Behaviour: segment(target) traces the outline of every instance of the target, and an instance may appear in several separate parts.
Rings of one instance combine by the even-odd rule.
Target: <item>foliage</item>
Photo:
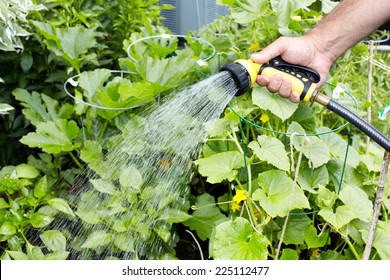
[[[151,38],[128,47],[139,39],[168,32],[161,24],[160,10],[172,7],[158,5],[158,0],[114,1],[90,0],[45,0],[39,1],[7,1],[1,4],[0,31],[3,24],[13,32],[0,33],[0,62],[9,65],[0,69],[0,130],[0,238],[2,259],[146,258],[151,259],[173,258],[181,236],[176,226],[187,228],[207,245],[210,259],[357,259],[361,257],[367,237],[382,153],[374,144],[366,155],[363,135],[343,122],[340,118],[313,104],[293,104],[256,85],[241,97],[234,97],[219,119],[204,124],[209,137],[199,158],[194,158],[195,175],[178,190],[169,189],[170,181],[149,180],[131,162],[131,156],[135,154],[141,159],[149,157],[144,150],[150,143],[140,143],[122,150],[129,158],[121,158],[113,151],[128,138],[137,138],[127,128],[140,122],[140,108],[219,71],[220,66],[237,58],[247,58],[280,36],[303,34],[335,6],[333,1],[296,0],[292,1],[252,0],[218,0],[231,9],[229,15],[203,27],[196,35],[216,46],[217,54],[209,59],[210,49],[198,41],[187,38],[183,47],[174,36]],[[350,107],[354,102],[346,92],[351,91],[360,105],[365,101],[367,47],[360,43],[338,60],[332,69],[328,82],[346,88],[338,100]],[[389,259],[389,226],[390,192],[387,184],[372,259]],[[366,107],[376,108],[385,106],[389,87],[387,75],[376,71],[374,76],[376,97],[372,103],[358,109],[358,113],[364,116]],[[171,163],[163,161],[166,147],[151,147],[161,155],[160,169],[169,168]],[[375,58],[383,62],[388,61],[388,54],[375,53]],[[388,124],[373,120],[374,124],[381,130],[389,129]],[[325,85],[322,91],[332,96],[333,85]],[[63,83],[72,76],[67,88],[73,99],[64,92]]]

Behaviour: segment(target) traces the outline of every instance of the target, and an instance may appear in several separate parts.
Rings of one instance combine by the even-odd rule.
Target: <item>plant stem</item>
[[[83,165],[81,164],[79,160],[75,157],[71,151],[70,150],[69,154],[72,159],[80,169],[84,169]]]
[[[376,195],[374,203],[374,209],[372,217],[368,236],[367,241],[363,255],[363,260],[368,260],[370,256],[373,244],[380,213],[381,209],[382,200],[384,192],[384,187],[386,180],[390,159],[390,152],[385,151],[383,159],[382,164],[380,175],[377,187]],[[388,136],[390,138],[390,130]]]
[[[100,143],[104,135],[108,125],[108,120],[105,120],[103,127],[100,133],[98,138],[98,142]]]
[[[232,129],[232,134],[229,135],[233,138],[231,138],[235,143],[240,153],[244,155],[245,156],[244,152],[240,144],[234,131]]]
[[[357,252],[353,245],[347,237],[344,238],[344,239],[348,245],[356,259],[359,260],[361,259],[360,255]]]

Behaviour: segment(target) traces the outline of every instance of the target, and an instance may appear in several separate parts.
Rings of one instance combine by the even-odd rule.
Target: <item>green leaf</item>
[[[228,135],[230,128],[230,123],[227,119],[223,118],[219,119],[217,119],[209,121],[204,124],[209,137],[225,137]]]
[[[213,230],[217,221],[220,221],[226,217],[220,212],[219,208],[215,205],[215,201],[213,197],[206,193],[198,197],[195,206],[195,210],[191,218],[182,223],[187,226],[192,230],[196,231],[200,239],[205,240],[210,237]]]
[[[258,232],[254,231],[250,223],[247,219],[240,217],[233,220],[221,223],[216,227],[214,236],[212,242],[210,242],[210,255],[216,260],[266,260],[268,255],[268,250],[267,248],[270,243],[267,238]]]
[[[125,233],[120,233],[115,235],[113,242],[116,247],[125,252],[135,252],[134,247],[134,235],[133,233],[123,232]]]
[[[81,73],[78,78],[78,84],[81,88],[85,90],[84,92],[86,97],[86,101],[92,103],[94,100],[95,93],[101,90],[103,86],[103,85],[108,79],[111,75],[111,73],[109,69],[97,69],[93,71],[86,71]]]
[[[87,53],[88,49],[95,46],[96,42],[95,38],[96,34],[93,29],[88,29],[80,25],[75,27],[57,28],[57,32],[58,36],[62,49],[64,53],[72,58],[79,58],[81,55]]]
[[[319,235],[317,235],[317,231],[315,227],[312,225],[308,227],[307,227],[304,233],[304,238],[306,245],[307,243],[308,248],[318,248],[322,247],[326,245],[328,240],[330,240],[329,237],[329,232],[327,231]]]
[[[183,211],[177,209],[173,209],[171,208],[166,210],[159,216],[159,220],[166,220],[166,222],[170,224],[177,223],[181,223],[191,218],[192,218],[192,216]]]
[[[292,249],[286,248],[284,249],[283,249],[280,259],[281,260],[298,260],[298,255],[297,251]]]
[[[65,251],[66,249],[66,239],[62,232],[61,232],[57,230],[49,230],[44,232],[40,235],[40,236],[45,245],[52,251]]]
[[[328,184],[329,180],[329,174],[327,169],[325,165],[315,169],[307,168],[301,168],[301,169],[298,176],[298,182],[299,184],[303,189],[312,193],[317,193],[316,189],[318,189],[320,185],[326,186]]]
[[[5,209],[10,207],[10,205],[6,202],[4,198],[0,197],[0,209]]]
[[[77,208],[76,215],[81,218],[83,222],[90,224],[96,224],[100,222],[100,217],[98,213],[99,210],[101,210],[103,202],[98,192],[93,191],[91,190],[92,191],[87,191],[82,194]]]
[[[271,5],[273,10],[276,14],[278,17],[278,25],[282,27],[286,27],[291,20],[291,16],[293,15],[293,12],[299,9],[304,8],[309,6],[317,0],[271,0]]]
[[[73,212],[66,201],[60,198],[52,198],[54,199],[50,199],[47,203],[55,208],[60,211],[73,217],[75,216]]]
[[[121,185],[126,188],[131,187],[139,191],[141,187],[143,182],[143,179],[141,174],[135,166],[130,166],[122,170],[119,180]]]
[[[337,207],[335,213],[332,208],[326,207],[328,208],[323,208],[317,213],[321,216],[328,222],[336,228],[336,230],[340,229],[342,227],[347,224],[355,218],[348,207],[344,205]]]
[[[331,158],[328,146],[319,138],[316,136],[305,137],[307,138],[303,140],[301,138],[305,136],[295,136],[294,134],[298,133],[298,134],[302,135],[306,134],[302,127],[296,122],[292,122],[288,129],[288,133],[292,134],[291,139],[294,146],[299,152],[303,152],[304,156],[310,161],[314,168],[316,168],[327,163]]]
[[[106,245],[111,241],[112,235],[112,234],[107,233],[103,230],[96,230],[90,234],[86,240],[81,246],[81,248],[83,248],[96,249],[97,247]]]
[[[334,157],[339,158],[344,161],[346,159],[348,164],[355,169],[359,163],[360,159],[360,155],[353,146],[349,146],[349,143],[338,134],[334,133],[328,133],[332,130],[326,127],[322,127],[316,130],[319,133],[327,133],[320,136],[321,140],[328,146],[330,152]],[[347,148],[348,146],[348,154],[346,157]]]
[[[390,260],[390,221],[379,221],[375,235],[373,246],[377,251],[382,260]]]
[[[68,258],[69,254],[69,252],[65,251],[56,251],[45,255],[43,259],[46,260],[66,260]]]
[[[302,189],[296,184],[294,182],[285,172],[277,170],[272,170],[265,172],[259,174],[259,184],[260,188],[253,193],[252,198],[260,203],[260,204],[269,215],[273,217],[279,216],[283,217],[287,215],[289,211],[296,209],[311,208],[308,200],[304,194]]]
[[[90,181],[95,189],[100,192],[108,194],[113,195],[116,189],[116,188],[111,181],[102,179],[90,179]]]
[[[254,86],[252,93],[252,99],[253,103],[259,107],[264,110],[268,110],[278,117],[283,121],[284,121],[293,115],[296,109],[297,111],[298,105],[293,103],[287,99],[281,98],[279,95],[271,93],[264,87],[260,87]]]
[[[320,185],[318,190],[318,194],[316,198],[316,202],[319,207],[322,208],[332,208],[338,197],[338,195],[334,192],[326,188],[325,186],[321,185]]]
[[[236,2],[236,0],[217,0],[217,5],[225,5],[230,6]]]
[[[59,119],[54,122],[52,121],[38,123],[36,132],[28,133],[27,135],[23,136],[20,142],[33,148],[42,148],[43,151],[50,154],[57,154],[63,152],[67,152],[72,151],[77,148],[82,144],[76,141],[73,142],[78,135],[79,131],[77,124],[72,120]]]
[[[38,182],[35,184],[34,191],[34,196],[39,199],[45,197],[48,192],[50,188],[49,188],[46,175],[44,175],[44,176],[40,178]]]
[[[297,245],[304,244],[304,239],[305,231],[310,225],[312,221],[308,218],[306,214],[302,212],[293,212],[295,213],[290,213],[290,216],[287,225],[284,237],[283,243],[287,245],[290,244],[295,244]],[[277,222],[279,223],[282,228],[285,220],[281,219]],[[280,237],[280,232],[278,236]]]
[[[36,228],[42,228],[50,224],[54,219],[53,217],[49,216],[39,212],[36,212],[31,215],[30,221],[33,227]]]
[[[30,94],[27,90],[18,88],[13,90],[13,94],[16,100],[20,101],[22,106],[25,107],[22,111],[26,117],[32,124],[36,126],[39,122],[56,121],[60,117],[67,119],[73,113],[73,109],[71,105],[67,103],[63,103],[60,107],[57,100],[53,99],[48,96],[44,94],[40,94],[34,91]]]
[[[8,222],[3,223],[0,227],[0,235],[12,235],[16,234],[17,228],[15,226]]]
[[[304,103],[299,103],[298,108],[294,113],[289,119],[290,122],[294,121],[299,123],[305,130],[306,131],[315,131],[316,126],[316,122],[315,115],[312,109],[308,104]]]
[[[264,135],[258,136],[257,142],[253,141],[254,142],[249,143],[248,147],[251,148],[259,159],[266,161],[279,169],[286,171],[290,171],[290,162],[286,152],[283,143],[278,139],[270,136]]]
[[[17,260],[28,260],[28,256],[24,253],[19,251],[7,251],[9,250],[6,251],[12,259]]]
[[[199,173],[204,176],[207,177],[207,181],[213,184],[222,182],[224,180],[233,181],[239,172],[235,169],[238,169],[244,166],[244,162],[243,155],[236,151],[229,151],[216,154],[210,156],[202,159],[196,160],[195,162],[199,167]]]
[[[20,164],[15,167],[16,174],[18,178],[22,178],[33,179],[39,176],[39,170],[32,166],[27,164]]]
[[[373,206],[366,193],[361,189],[357,187],[346,185],[340,192],[339,197],[350,210],[354,217],[366,222],[370,222],[373,210]]]
[[[234,2],[230,1],[226,3],[231,5],[231,10],[232,16],[237,23],[244,24],[252,22],[261,19],[265,15],[268,10],[269,6],[269,0],[235,0]]]
[[[193,71],[196,64],[196,59],[189,57],[181,55],[162,59],[147,57],[146,62],[147,63],[143,62],[137,65],[137,71],[141,76],[144,79],[156,85],[155,92],[157,93],[177,86],[187,73],[188,74],[192,69]]]

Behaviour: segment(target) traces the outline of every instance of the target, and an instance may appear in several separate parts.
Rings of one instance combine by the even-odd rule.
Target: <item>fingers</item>
[[[269,91],[274,93],[278,92],[281,97],[286,98],[291,100],[289,101],[296,103],[300,102],[300,98],[299,94],[295,91],[292,91],[292,84],[290,80],[284,79],[283,79],[281,75],[277,74],[272,77],[271,78],[267,76],[261,75],[258,76],[256,81],[259,85],[264,86],[266,86]]]

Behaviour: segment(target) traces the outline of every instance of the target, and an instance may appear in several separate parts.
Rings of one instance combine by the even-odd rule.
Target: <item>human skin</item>
[[[281,37],[258,53],[251,56],[251,60],[257,63],[266,63],[271,59],[277,56],[281,56],[285,61],[290,63],[309,67],[320,72],[321,78],[318,87],[324,83],[331,67],[335,60],[351,47],[356,44],[390,19],[390,0],[342,0],[323,20],[306,34],[299,37]],[[283,79],[281,75],[277,74],[271,77],[263,75],[259,75],[256,80],[259,85],[267,87],[270,92],[278,92],[283,98],[288,98],[295,103],[300,101],[298,92],[293,92],[291,82],[287,79]]]

